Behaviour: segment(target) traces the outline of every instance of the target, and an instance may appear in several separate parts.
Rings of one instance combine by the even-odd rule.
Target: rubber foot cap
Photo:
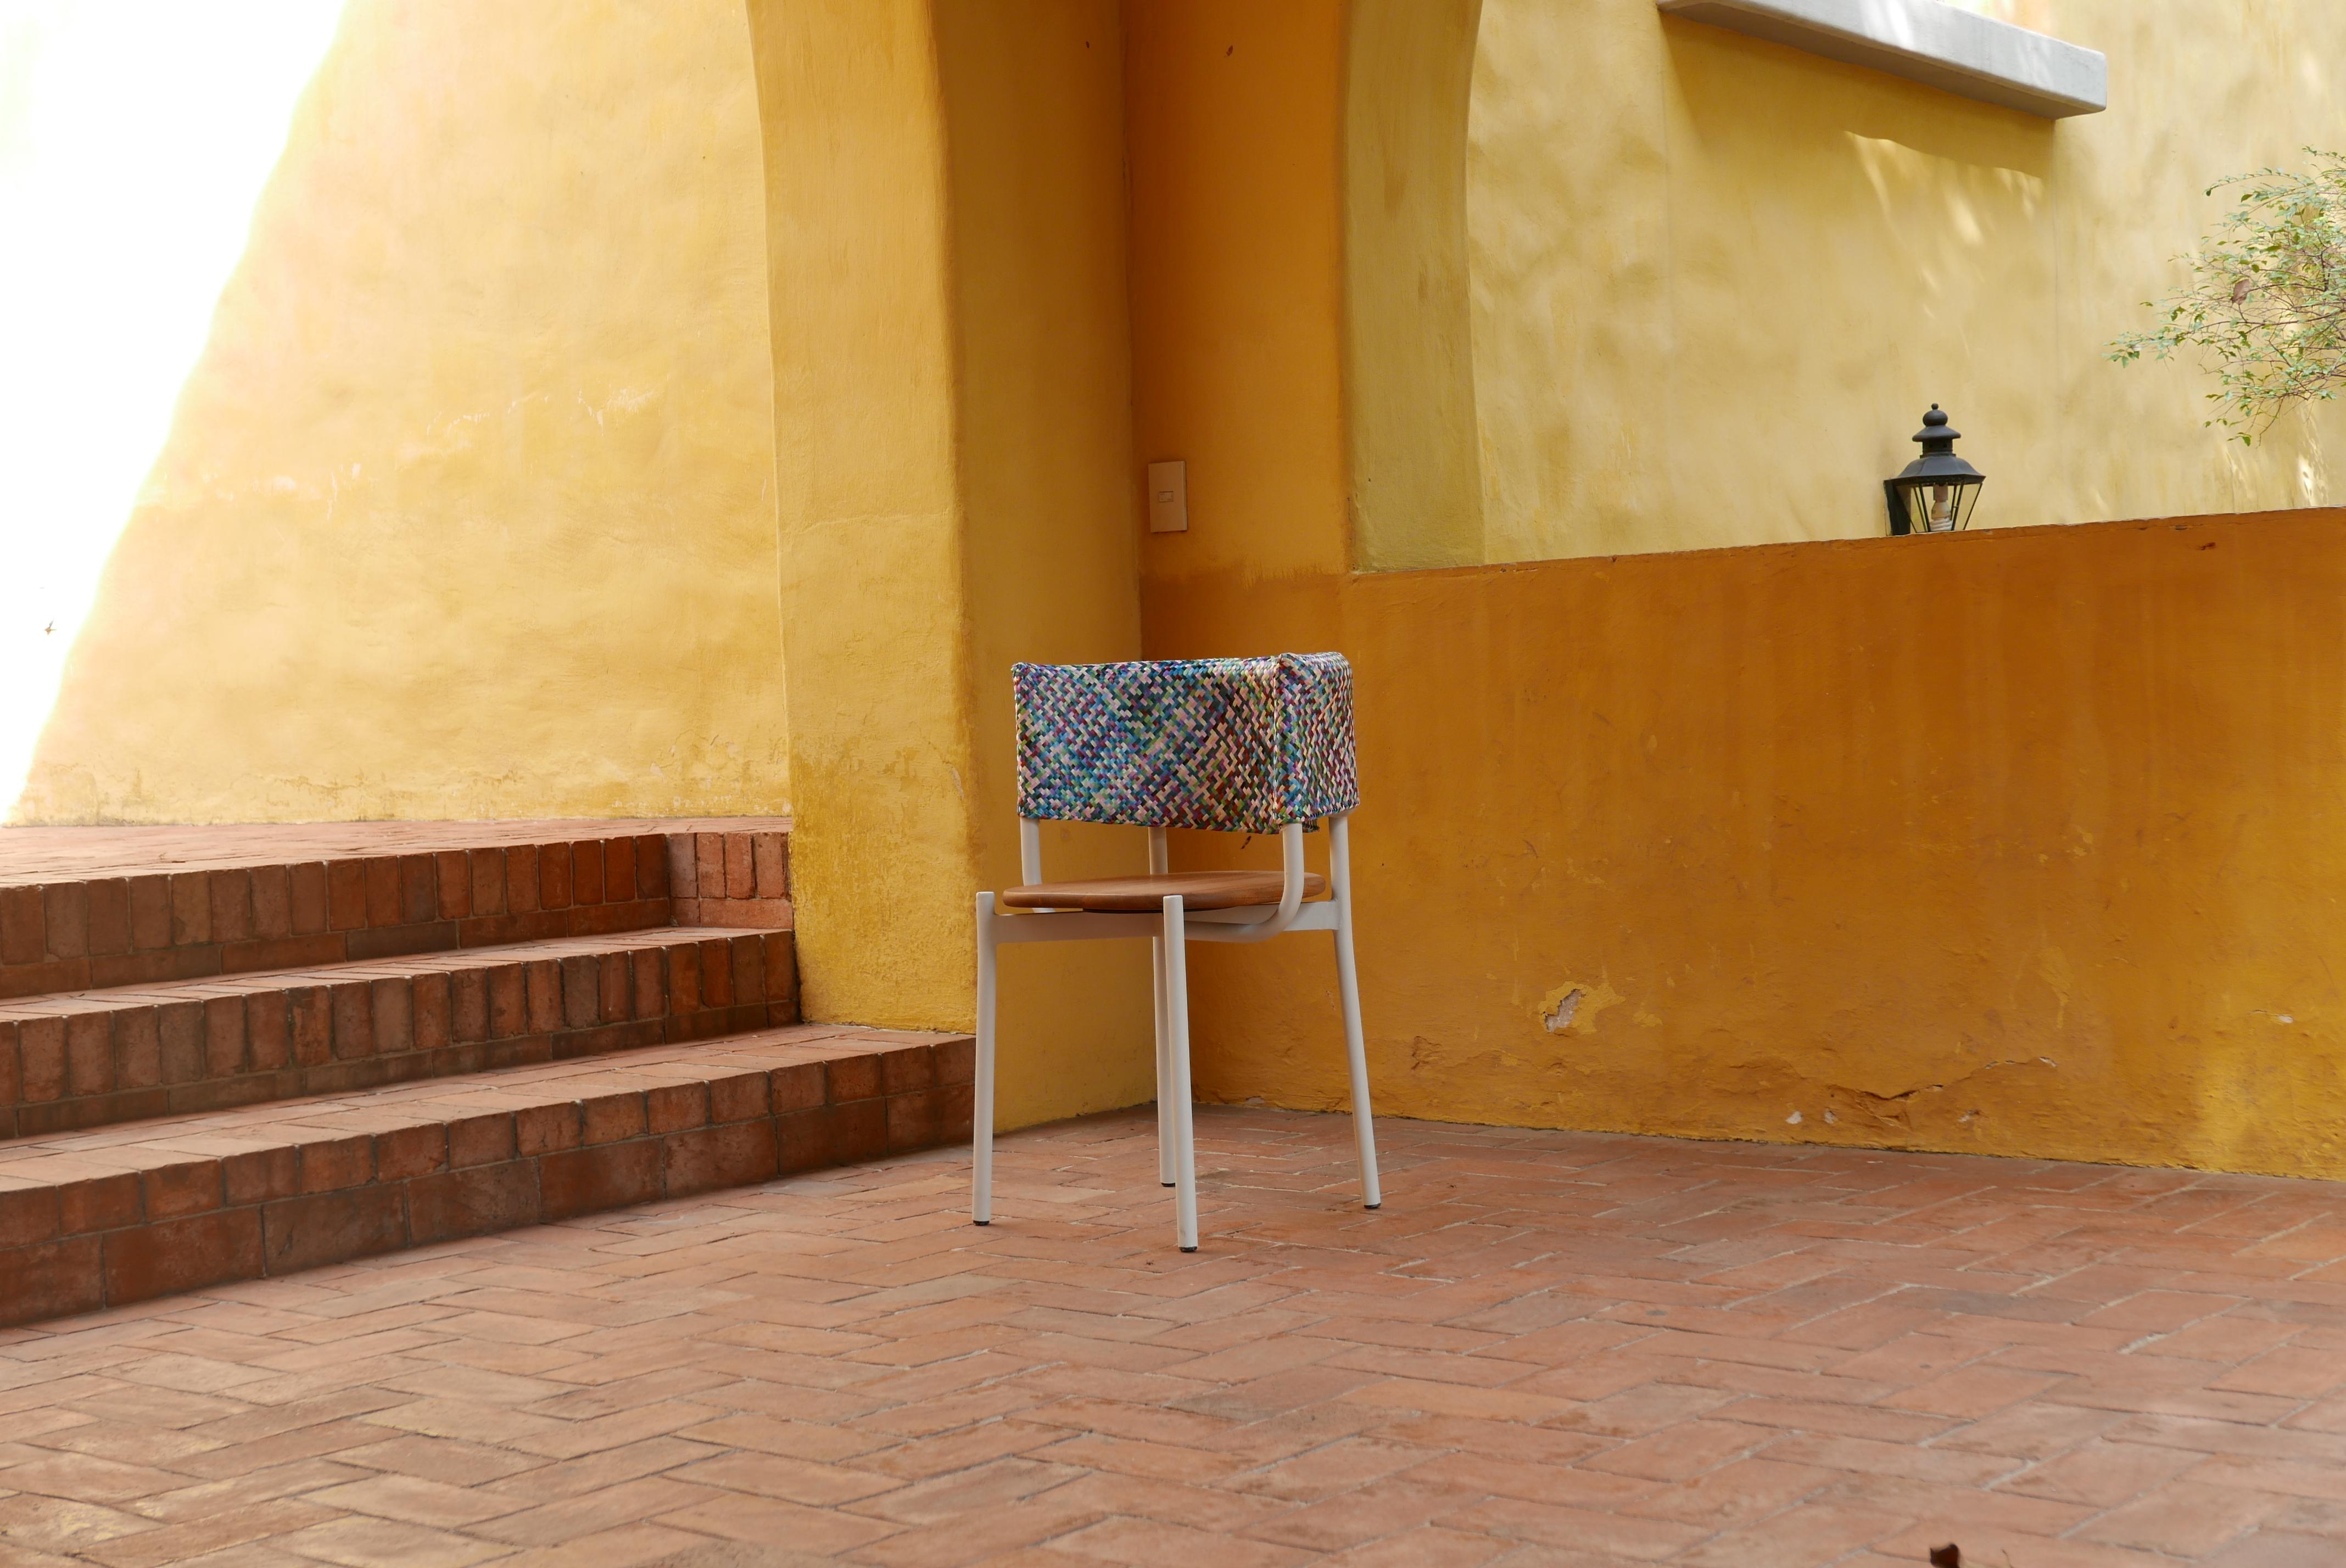
[[[979,1227],[986,1227],[990,1225],[990,1221],[986,1220],[974,1220],[973,1224]]]
[[[1176,1187],[1178,1184],[1172,1182],[1161,1182],[1160,1186],[1165,1188],[1171,1189]]]
[[[1198,1248],[1193,1245],[1188,1247],[1183,1247],[1179,1248],[1180,1252],[1192,1254],[1197,1252]]]
[[[1376,1210],[1382,1207],[1382,1202],[1364,1204],[1364,1208],[1371,1210]]]

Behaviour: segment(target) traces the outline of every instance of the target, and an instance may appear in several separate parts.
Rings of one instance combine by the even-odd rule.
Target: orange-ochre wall
[[[1150,657],[1341,648],[1356,666],[1363,802],[1353,827],[1364,1007],[1379,1111],[1444,1119],[2346,1176],[2346,1016],[2332,967],[2346,860],[2346,513],[2327,510],[1357,575],[1343,346],[1342,30],[1335,6],[1137,0],[1127,10],[1136,457],[1187,460],[1191,530],[1143,542],[1143,631]],[[1344,1094],[1331,963],[1307,940],[1196,952],[1191,969],[1200,1092],[1220,1101],[1335,1107]],[[1270,860],[1271,845],[1194,834],[1176,841],[1176,865]]]

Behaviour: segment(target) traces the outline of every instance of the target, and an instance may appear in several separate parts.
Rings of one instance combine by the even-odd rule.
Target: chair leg
[[[992,939],[993,893],[982,892],[977,896],[976,915],[978,984],[973,1118],[973,1222],[984,1227],[990,1223],[994,1107],[996,982],[996,948]]]
[[[1364,1207],[1374,1211],[1382,1205],[1351,917],[1347,822],[1340,816],[1331,822],[1331,849],[1338,909],[1335,944],[1340,986],[1340,996]]]
[[[1161,936],[1151,940],[1152,976],[1156,1054],[1158,1172],[1160,1186],[1175,1186],[1173,1113],[1169,1073],[1166,961],[1166,943]]]
[[[1186,930],[1183,901],[1179,894],[1167,897],[1162,903],[1170,1086],[1173,1102],[1175,1176],[1177,1212],[1177,1242],[1183,1252],[1198,1250],[1197,1190],[1186,972]]]

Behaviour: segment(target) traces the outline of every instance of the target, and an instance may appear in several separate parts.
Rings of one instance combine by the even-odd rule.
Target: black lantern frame
[[[1934,403],[1923,418],[1923,429],[1912,439],[1923,445],[1923,454],[1893,478],[1883,481],[1892,535],[1957,532],[1967,526],[1986,476],[1953,453],[1953,446],[1961,434],[1948,427],[1950,417]]]

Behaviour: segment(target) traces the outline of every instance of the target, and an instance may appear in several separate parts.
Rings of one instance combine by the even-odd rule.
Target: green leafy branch
[[[2228,178],[2208,188],[2207,194],[2237,188],[2237,201],[2195,254],[2176,259],[2190,268],[2190,282],[2163,301],[2145,301],[2163,318],[2154,330],[2120,336],[2108,350],[2113,361],[2130,364],[2147,352],[2163,361],[2186,349],[2196,351],[2218,377],[2219,389],[2205,395],[2218,406],[2208,424],[2231,430],[2247,444],[2296,402],[2332,400],[2346,377],[2346,155],[2308,148],[2316,167],[2305,174],[2272,169]]]

